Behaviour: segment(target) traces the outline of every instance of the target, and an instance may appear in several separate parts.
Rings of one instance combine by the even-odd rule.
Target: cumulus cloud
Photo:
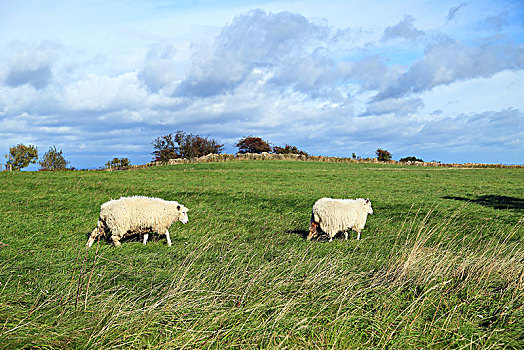
[[[255,10],[236,16],[215,38],[204,43],[156,36],[141,47],[133,47],[132,55],[112,56],[105,52],[82,53],[48,43],[19,43],[10,47],[5,64],[0,65],[0,139],[4,147],[20,142],[33,143],[45,148],[55,144],[80,160],[83,154],[89,155],[83,164],[103,164],[113,156],[127,156],[137,163],[151,160],[151,142],[155,137],[180,129],[213,137],[226,144],[226,152],[235,152],[234,143],[242,136],[254,134],[277,144],[291,143],[313,154],[346,156],[354,151],[361,156],[372,156],[376,147],[384,147],[397,155],[418,150],[429,152],[464,152],[482,144],[502,150],[522,145],[522,134],[514,125],[521,125],[523,118],[520,96],[522,74],[507,74],[503,80],[499,76],[511,70],[521,72],[524,67],[524,47],[509,40],[504,31],[513,27],[495,21],[482,32],[485,37],[449,37],[424,23],[425,32],[416,28],[414,16],[406,16],[400,21],[363,28],[335,28],[326,21],[313,20],[300,14],[286,12],[276,13]],[[483,99],[491,98],[492,102],[481,105],[475,101],[480,90]],[[472,78],[484,78],[483,89],[463,88],[480,85]],[[463,4],[448,13],[450,20],[455,19]],[[502,87],[511,91],[501,103]],[[500,95],[490,96],[492,89],[499,89]],[[469,23],[481,23],[477,17]],[[499,79],[490,79],[498,73]],[[468,103],[455,103],[459,99]]]
[[[156,43],[146,55],[143,69],[139,72],[138,77],[147,87],[152,92],[158,92],[164,87],[173,83],[177,78],[177,62],[175,61],[176,49],[171,45],[164,43]]]
[[[56,43],[47,41],[37,44],[30,44],[18,42],[13,42],[8,45],[8,49],[10,57],[10,61],[7,66],[7,70],[5,74],[4,84],[10,87],[16,87],[28,84],[37,89],[42,89],[48,86],[52,77],[52,70],[53,66],[58,59],[61,46]]]
[[[193,61],[193,68],[191,73],[178,87],[175,94],[182,96],[208,97],[232,91],[249,77],[257,69],[271,68],[280,66],[286,59],[291,60],[307,53],[311,44],[321,40],[329,34],[329,29],[323,25],[319,25],[309,22],[304,16],[287,12],[273,14],[259,10],[255,10],[235,18],[232,24],[225,26],[208,52],[196,52]],[[286,77],[276,78],[284,81]],[[317,48],[314,44],[313,50]]]

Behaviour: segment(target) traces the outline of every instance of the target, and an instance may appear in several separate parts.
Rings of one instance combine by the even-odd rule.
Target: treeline
[[[210,154],[221,154],[224,148],[224,145],[209,137],[203,137],[197,134],[187,133],[180,130],[173,134],[172,133],[158,137],[152,143],[154,150],[154,161],[161,162],[166,162],[172,159],[178,159],[182,158],[187,159],[198,158]],[[295,146],[286,144],[283,146],[273,146],[267,141],[259,137],[250,136],[239,139],[235,146],[240,154],[251,153],[260,154],[264,152],[279,154],[292,154],[309,155]]]
[[[152,145],[154,150],[152,153],[154,162],[166,163],[172,159],[193,159],[212,154],[222,154],[225,146],[210,137],[204,137],[199,135],[178,130],[178,132],[160,136],[153,140]],[[54,145],[39,159],[37,146],[31,145],[27,146],[20,144],[9,148],[9,154],[5,155],[8,160],[6,164],[6,170],[16,171],[38,162],[41,171],[76,170],[67,167],[70,162],[66,160],[61,149],[57,149]],[[280,146],[273,146],[270,142],[259,137],[250,135],[240,138],[235,145],[239,154],[259,154],[266,153],[284,155],[290,155],[311,156],[307,153],[295,146],[287,144]],[[115,157],[104,165],[106,169],[118,169],[133,166],[128,158],[119,158]],[[386,150],[378,148],[376,154],[378,161],[392,161],[392,154]],[[399,162],[416,161],[423,161],[413,156],[400,159]],[[362,159],[353,152],[352,159]]]

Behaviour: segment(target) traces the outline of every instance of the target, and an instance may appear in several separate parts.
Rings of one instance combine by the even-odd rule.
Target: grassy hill
[[[522,348],[524,343],[524,228],[524,169],[478,169],[428,168],[383,164],[364,164],[285,161],[240,161],[232,162],[174,165],[122,172],[0,172],[0,345],[6,348],[174,348],[448,348]],[[177,223],[171,227],[172,248],[160,237],[144,246],[131,238],[118,249],[102,240],[85,253],[87,234],[97,225],[100,203],[127,195],[144,195],[176,200],[190,208],[188,225]],[[348,239],[305,241],[313,201],[324,196],[339,198],[370,198],[375,212],[369,219],[359,242],[353,232]]]

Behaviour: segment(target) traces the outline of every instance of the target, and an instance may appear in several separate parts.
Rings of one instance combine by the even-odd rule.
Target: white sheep
[[[321,198],[314,203],[310,223],[310,230],[307,241],[319,235],[318,228],[329,236],[331,242],[333,238],[339,232],[344,231],[345,239],[348,240],[348,230],[352,229],[357,232],[357,240],[360,239],[361,232],[365,225],[368,214],[373,214],[373,210],[369,199],[343,199]]]
[[[144,233],[143,240],[145,246],[150,232],[155,232],[166,235],[168,247],[172,245],[170,238],[168,229],[177,220],[185,224],[188,222],[187,208],[175,201],[166,201],[162,199],[140,196],[132,196],[109,201],[101,205],[100,215],[97,226],[91,233],[87,243],[87,250],[91,247],[95,239],[108,233],[111,232],[111,238],[115,246],[121,246],[120,240],[123,236],[139,233]]]

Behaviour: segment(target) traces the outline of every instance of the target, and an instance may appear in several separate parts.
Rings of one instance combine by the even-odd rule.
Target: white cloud
[[[376,147],[388,148],[395,156],[416,155],[447,161],[498,161],[495,153],[486,151],[490,147],[508,156],[505,162],[524,162],[523,154],[515,151],[522,143],[523,99],[524,59],[521,23],[515,24],[514,5],[434,3],[427,9],[416,2],[366,3],[335,2],[328,6],[306,1],[292,7],[286,2],[259,3],[265,10],[236,10],[241,4],[222,9],[218,18],[209,10],[202,12],[191,4],[182,10],[169,6],[160,13],[150,3],[126,4],[123,16],[112,10],[95,20],[96,26],[88,26],[90,14],[98,12],[91,8],[79,24],[62,37],[59,33],[69,21],[43,31],[43,38],[28,40],[22,31],[2,31],[12,34],[7,42],[0,41],[0,67],[0,145],[3,149],[20,142],[33,143],[43,149],[56,144],[71,158],[74,166],[100,166],[113,156],[126,156],[136,163],[150,161],[151,141],[156,137],[179,129],[213,137],[226,144],[226,152],[235,152],[233,145],[238,138],[251,134],[263,137],[277,145],[292,144],[313,154],[373,156]],[[89,6],[74,3],[67,6],[68,11]],[[14,21],[10,20],[0,24],[3,29]],[[13,18],[21,19],[24,14],[18,13]]]
[[[385,29],[384,34],[382,40],[389,40],[393,39],[402,38],[408,40],[416,40],[421,38],[425,36],[424,31],[416,29],[413,24],[416,20],[411,16],[407,14],[401,22],[394,26],[390,26]]]
[[[395,97],[400,97],[412,93],[419,93],[433,88],[440,85],[447,84],[457,81],[482,77],[489,77],[498,72],[510,69],[524,69],[524,47],[505,42],[499,43],[494,42],[482,45],[469,45],[447,38],[443,39],[427,47],[424,57],[416,61],[405,73],[400,75],[394,82],[379,93],[376,98],[377,100]]]

